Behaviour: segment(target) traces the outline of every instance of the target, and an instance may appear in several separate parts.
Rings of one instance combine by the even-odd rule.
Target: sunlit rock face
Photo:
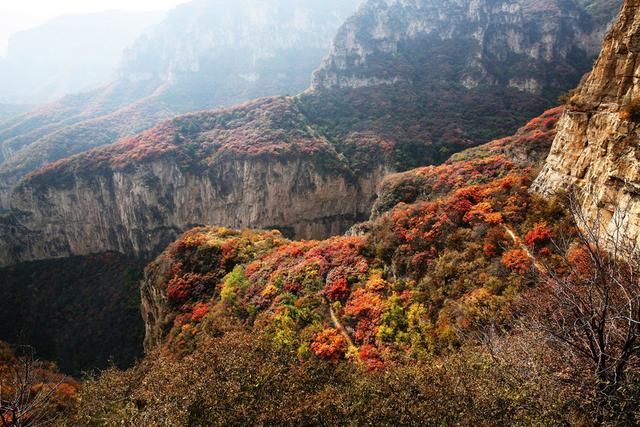
[[[547,194],[574,188],[583,195],[583,207],[590,221],[597,221],[611,233],[621,230],[632,241],[640,239],[640,129],[632,106],[640,97],[640,62],[640,2],[636,0],[627,0],[620,18],[606,38],[600,55],[592,71],[579,87],[567,106],[558,128],[558,133],[544,168],[534,184],[534,190]]]

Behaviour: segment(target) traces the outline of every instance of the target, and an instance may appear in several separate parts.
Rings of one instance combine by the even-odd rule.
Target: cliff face
[[[146,256],[155,254],[184,230],[198,224],[216,224],[239,228],[279,228],[289,235],[304,238],[317,238],[344,232],[354,222],[366,218],[375,195],[375,188],[386,172],[383,155],[364,172],[356,176],[328,141],[311,130],[303,115],[288,116],[293,108],[287,98],[268,98],[233,110],[186,116],[108,148],[76,157],[33,175],[16,189],[11,204],[14,213],[3,219],[1,234],[0,265],[11,264],[18,261],[111,251]]]
[[[450,324],[465,328],[474,323],[463,320],[468,313],[478,313],[471,306],[491,304],[491,312],[518,293],[522,282],[509,290],[502,283],[514,284],[509,268],[492,268],[501,265],[503,253],[521,244],[505,235],[504,226],[525,237],[534,225],[548,219],[559,230],[567,226],[558,205],[529,193],[529,185],[550,147],[562,108],[555,108],[532,120],[514,135],[459,153],[446,163],[387,176],[380,188],[380,197],[370,221],[355,226],[349,236],[337,236],[324,241],[287,241],[280,233],[248,230],[240,232],[218,227],[201,227],[188,231],[147,266],[141,288],[143,318],[146,326],[145,349],[150,351],[160,346],[171,349],[186,348],[197,332],[204,313],[234,314],[247,321],[247,327],[272,331],[287,331],[275,335],[305,340],[314,335],[306,327],[321,327],[341,319],[354,328],[353,342],[356,346],[377,345],[383,347],[392,340],[370,339],[387,326],[378,314],[384,298],[401,312],[422,307],[421,316],[430,319],[419,332],[435,338],[431,345],[450,344]],[[400,283],[429,283],[430,291],[405,285],[401,299],[395,290]],[[440,288],[447,299],[434,298],[433,288]],[[331,313],[327,301],[342,301]],[[366,321],[358,314],[353,313],[371,313],[372,318]],[[414,344],[427,342],[415,336]],[[407,333],[415,333],[418,329],[407,329]]]
[[[210,57],[166,37],[158,37],[169,44],[142,42],[139,52],[147,51],[160,60],[156,76],[141,78],[137,64],[124,71],[124,81],[135,89],[138,81],[152,91],[154,81],[166,79],[167,87],[131,107],[65,129],[25,147],[4,143],[16,150],[0,169],[0,201],[14,211],[3,219],[2,263],[111,250],[143,255],[153,253],[190,225],[212,224],[236,227],[278,227],[297,237],[321,237],[341,231],[367,215],[375,197],[375,188],[385,173],[444,162],[454,152],[514,132],[524,121],[541,113],[550,102],[546,89],[539,95],[524,92],[486,70],[509,70],[522,77],[540,61],[569,71],[556,77],[566,83],[579,76],[589,53],[590,20],[573,2],[545,3],[530,1],[497,7],[493,2],[368,2],[342,29],[333,47],[351,59],[351,47],[357,51],[362,34],[369,34],[374,51],[344,64],[354,76],[366,75],[398,82],[386,85],[319,86],[295,98],[271,98],[225,111],[184,116],[108,148],[91,151],[34,174],[13,190],[21,175],[43,163],[96,144],[104,144],[174,110],[172,100],[197,101],[187,96],[197,90],[199,100],[211,88],[204,84],[175,92],[185,77],[206,69]],[[174,13],[175,31],[208,53],[223,47],[203,26],[198,14],[183,13],[202,3],[194,3]],[[275,46],[295,46],[296,34],[305,34],[304,13],[288,23],[299,28],[281,41],[270,14],[290,17],[290,10],[276,9],[246,18],[265,25],[264,54],[271,55]],[[242,46],[256,40],[240,19],[230,26]],[[466,86],[453,83],[462,75],[478,75],[488,76]],[[177,50],[192,58],[184,61],[164,60]],[[469,66],[468,59],[476,56],[480,45],[483,53]],[[184,24],[200,36],[181,31]],[[167,51],[149,46],[174,46]],[[201,12],[208,17],[216,7]],[[549,76],[558,70],[543,68]],[[194,57],[200,60],[184,68]],[[106,104],[95,102],[97,110]]]
[[[558,133],[545,166],[534,185],[534,190],[547,194],[560,190],[566,190],[574,186],[586,194],[583,204],[588,215],[594,220],[597,216],[612,233],[620,222],[626,235],[632,239],[640,239],[640,129],[638,125],[638,108],[640,68],[640,1],[630,0],[625,2],[620,18],[606,38],[602,51],[591,73],[580,86],[569,103],[558,127]]]
[[[458,83],[468,88],[486,85],[512,87],[522,91],[539,94],[546,90],[561,88],[569,81],[579,79],[588,66],[591,57],[596,54],[606,23],[594,19],[574,1],[555,1],[541,2],[528,0],[510,1],[444,1],[370,0],[340,29],[329,56],[314,76],[313,85],[315,89],[342,87],[354,88],[402,82],[414,83],[424,80],[445,80]],[[383,67],[391,60],[397,63],[397,67]],[[439,66],[422,66],[427,62],[437,62]],[[614,14],[616,10],[614,5],[608,13]]]

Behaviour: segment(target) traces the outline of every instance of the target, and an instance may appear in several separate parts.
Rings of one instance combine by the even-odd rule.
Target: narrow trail
[[[506,225],[502,225],[504,229],[511,238],[515,245],[519,247],[523,250],[532,261],[534,267],[539,273],[544,274],[548,272],[547,268],[541,263],[538,260],[530,250],[528,246],[524,244],[520,238],[515,234],[515,232]]]
[[[349,348],[352,348],[358,351],[358,347],[354,343],[347,331],[340,321],[336,315],[330,302],[327,300],[329,307],[331,319],[333,323],[335,328],[339,331],[347,343]]]

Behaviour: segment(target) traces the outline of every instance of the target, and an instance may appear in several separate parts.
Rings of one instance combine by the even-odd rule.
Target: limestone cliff
[[[330,54],[315,74],[313,88],[358,87],[442,79],[472,88],[482,85],[498,85],[538,94],[546,90],[562,87],[569,81],[580,78],[591,58],[596,55],[606,24],[594,19],[574,1],[492,1],[370,0],[341,27]],[[391,61],[396,63],[396,67],[384,67]],[[615,6],[608,10],[613,15],[616,11]]]
[[[640,0],[627,0],[618,21],[606,38],[602,51],[592,71],[579,87],[567,106],[566,111],[559,124],[558,133],[545,166],[534,185],[535,190],[547,194],[575,187],[588,195],[583,203],[591,218],[595,218],[597,213],[611,232],[615,226],[617,218],[624,217],[622,225],[627,235],[634,240],[640,238],[640,128],[638,124],[638,100],[640,96]]]
[[[0,266],[20,261],[113,251],[144,256],[154,255],[184,230],[198,224],[215,224],[238,228],[279,228],[289,235],[304,238],[318,238],[343,232],[353,223],[366,218],[374,198],[377,184],[385,174],[384,155],[371,163],[367,170],[356,175],[329,142],[314,131],[287,98],[267,98],[234,109],[189,115],[166,123],[142,135],[124,140],[118,144],[75,157],[34,174],[16,189],[11,204],[13,213],[4,217],[0,223]]]

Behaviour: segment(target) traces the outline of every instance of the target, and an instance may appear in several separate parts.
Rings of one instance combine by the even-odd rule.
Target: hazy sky
[[[128,10],[132,11],[167,10],[178,4],[183,3],[189,0],[0,0],[0,55],[4,54],[9,36],[18,31],[28,29],[44,22],[49,19],[62,15],[70,14],[99,12],[109,10]]]

